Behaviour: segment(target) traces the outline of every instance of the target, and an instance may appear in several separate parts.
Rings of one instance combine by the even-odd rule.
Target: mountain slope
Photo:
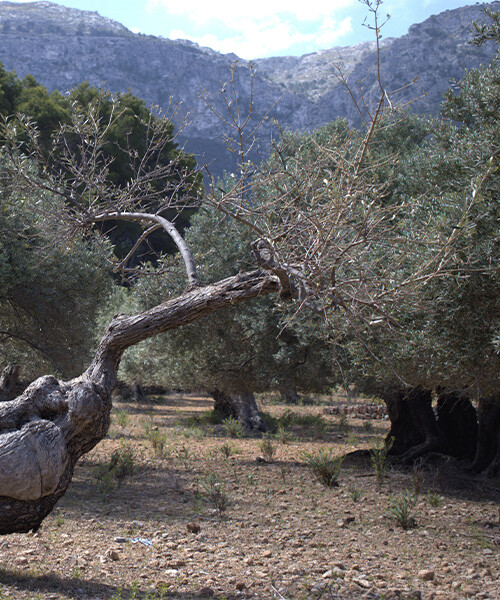
[[[218,167],[233,168],[233,163],[227,161],[220,135],[224,128],[200,96],[203,92],[219,109],[223,105],[219,93],[223,83],[231,79],[231,66],[238,58],[234,55],[224,55],[189,42],[134,34],[120,24],[92,12],[72,9],[48,2],[20,3],[0,2],[0,60],[8,70],[15,69],[19,77],[31,74],[50,90],[65,91],[85,80],[116,92],[130,91],[148,103],[165,108],[172,102],[179,105],[175,118],[178,128],[184,120],[190,121],[181,134],[188,141],[187,148],[208,159],[217,158]],[[335,48],[301,57],[280,57],[255,61],[253,126],[258,123],[277,99],[282,98],[271,114],[284,126],[301,130],[309,129],[345,115],[357,124],[359,119],[346,92],[333,75],[332,62],[341,62],[354,85],[361,80],[368,99],[376,95],[377,86],[374,69],[376,57],[373,42],[345,48]],[[382,75],[388,89],[394,89],[419,76],[418,86],[406,90],[403,99],[419,95],[424,88],[428,96],[413,107],[421,112],[436,112],[442,93],[448,88],[451,77],[460,78],[464,70],[490,60],[494,52],[492,44],[477,48],[467,44],[471,21],[484,19],[481,4],[439,14],[411,28],[407,35],[397,39],[384,40],[382,54]],[[250,88],[249,63],[239,60],[233,70],[242,109],[247,105]],[[487,5],[499,9],[500,1]]]

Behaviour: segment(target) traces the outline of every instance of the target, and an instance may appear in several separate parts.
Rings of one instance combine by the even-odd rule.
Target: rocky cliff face
[[[220,84],[231,79],[231,66],[237,61],[233,70],[242,109],[247,105],[250,89],[249,64],[233,55],[223,55],[192,43],[134,34],[120,24],[92,12],[72,9],[48,2],[20,3],[0,2],[0,60],[8,70],[15,69],[20,78],[29,73],[49,89],[67,90],[83,81],[118,92],[129,90],[147,103],[165,108],[172,103],[179,106],[175,119],[179,128],[182,121],[189,121],[182,133],[188,149],[211,160],[216,157],[219,167],[233,167],[226,159],[221,135],[224,129],[200,96],[203,92],[216,106],[221,107]],[[282,98],[270,114],[284,126],[294,129],[305,130],[328,122],[338,116],[346,116],[356,123],[359,119],[346,92],[332,74],[332,62],[340,62],[352,82],[362,81],[368,99],[376,95],[374,43],[366,43],[346,48],[335,48],[301,57],[272,58],[255,61],[253,124],[257,123],[277,100]],[[449,86],[450,78],[460,78],[466,69],[489,61],[495,52],[492,44],[477,48],[467,44],[471,21],[484,19],[481,4],[439,14],[411,28],[407,35],[397,39],[384,40],[382,54],[382,74],[388,89],[395,89],[418,76],[418,83],[401,94],[402,101],[426,91],[427,97],[413,106],[417,111],[430,113],[436,111],[442,94]],[[500,2],[492,2],[487,5],[499,10]]]

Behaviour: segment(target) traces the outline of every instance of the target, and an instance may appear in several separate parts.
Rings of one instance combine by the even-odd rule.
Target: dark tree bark
[[[297,389],[292,385],[287,386],[282,386],[280,390],[281,399],[283,403],[296,405],[300,403],[300,398],[298,394]]]
[[[32,383],[17,399],[0,403],[0,534],[35,530],[65,492],[71,480],[75,464],[81,456],[92,449],[106,434],[110,423],[111,393],[117,382],[117,372],[121,357],[126,348],[157,334],[193,322],[210,313],[267,293],[279,291],[277,278],[265,271],[254,271],[234,276],[211,285],[194,287],[180,296],[150,310],[133,316],[117,315],[109,325],[100,343],[94,359],[84,375],[67,382],[58,381],[54,376],[42,377]]]
[[[214,409],[226,418],[231,416],[241,422],[247,432],[253,434],[267,431],[268,427],[260,415],[255,399],[254,394],[250,392],[226,392],[219,390],[215,390],[210,393],[214,399]]]
[[[437,389],[438,399],[437,406],[438,424],[443,435],[445,436],[448,454],[455,457],[472,460],[475,455],[478,436],[478,428],[476,411],[469,398],[456,392]]]
[[[11,400],[16,396],[21,385],[19,379],[21,370],[21,366],[16,364],[7,365],[0,376],[0,402]]]
[[[383,392],[382,397],[386,404],[388,415],[391,423],[391,427],[386,439],[386,444],[392,439],[392,443],[391,454],[402,455],[411,448],[420,444],[425,440],[425,436],[415,422],[408,399],[408,392],[404,390],[392,388]]]
[[[445,451],[445,446],[442,434],[438,426],[432,406],[432,393],[419,387],[406,390],[393,390],[385,394],[384,399],[386,403],[389,417],[391,421],[391,429],[387,437],[387,441],[392,437],[394,441],[392,449],[392,453],[399,455],[404,462],[410,462],[431,451]]]
[[[477,413],[467,396],[454,391],[438,389],[437,418],[432,407],[432,393],[419,387],[408,390],[392,389],[384,392],[383,397],[386,403],[389,417],[391,421],[391,429],[386,439],[386,444],[393,437],[394,441],[391,452],[405,462],[410,462],[430,452],[437,452],[464,459],[473,459],[472,469],[477,472],[483,472],[486,476],[497,477],[500,473],[500,396],[480,399]]]
[[[472,465],[472,469],[477,472],[484,471],[486,475],[494,477],[500,475],[500,396],[493,396],[488,398],[480,398],[478,405],[478,441],[475,456]]]
[[[143,403],[145,400],[145,394],[143,389],[140,383],[136,381],[133,383],[131,387],[131,400],[136,403]]]

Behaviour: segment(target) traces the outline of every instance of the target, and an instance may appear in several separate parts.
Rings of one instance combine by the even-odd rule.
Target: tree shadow
[[[102,600],[106,599],[121,600],[133,599],[138,600],[155,599],[192,600],[193,592],[180,592],[160,587],[154,592],[150,587],[146,589],[138,585],[119,586],[76,577],[65,577],[52,573],[40,575],[32,575],[20,572],[17,570],[0,567],[0,584],[13,587],[18,590],[32,593],[34,595],[44,593],[61,594],[72,600]],[[224,595],[225,600],[230,600],[230,596]],[[212,598],[217,600],[217,595]]]

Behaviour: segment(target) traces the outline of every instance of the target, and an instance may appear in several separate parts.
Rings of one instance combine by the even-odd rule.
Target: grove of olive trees
[[[68,381],[49,375],[34,380],[18,398],[0,403],[0,533],[35,531],[69,486],[76,462],[107,434],[112,395],[124,351],[143,341],[268,294],[293,305],[290,332],[308,310],[328,324],[332,343],[346,347],[347,366],[358,379],[367,377],[392,393],[390,404],[396,442],[399,425],[407,459],[430,450],[448,451],[442,440],[446,429],[451,445],[457,442],[455,407],[464,415],[472,414],[463,394],[479,398],[479,443],[475,449],[475,466],[498,472],[500,451],[498,419],[499,280],[498,261],[498,122],[498,62],[468,76],[459,94],[448,97],[442,116],[425,131],[407,121],[381,83],[379,100],[364,111],[365,129],[358,131],[341,122],[310,135],[281,134],[268,160],[259,165],[249,164],[247,150],[254,142],[255,131],[246,132],[247,117],[239,111],[237,90],[228,83],[227,122],[233,129],[240,159],[240,174],[221,186],[208,184],[204,191],[195,164],[176,147],[171,121],[163,115],[129,108],[133,100],[92,92],[83,104],[77,97],[66,105],[59,125],[48,129],[26,114],[7,116],[3,125],[3,176],[8,191],[1,201],[8,210],[8,198],[29,198],[36,224],[25,236],[28,243],[42,239],[36,229],[53,238],[63,261],[76,261],[94,282],[96,276],[86,263],[97,249],[132,288],[142,276],[173,283],[159,286],[149,307],[130,314],[113,315],[85,369]],[[252,251],[234,262],[228,274],[207,283],[199,266],[196,228],[185,236],[183,217],[203,207],[244,229]],[[173,241],[178,253],[154,263],[140,261],[135,253],[160,233]],[[129,244],[120,252],[114,252],[105,231],[133,223],[127,233]],[[391,138],[392,130],[403,136],[406,124],[419,141],[414,151],[402,152]],[[443,423],[432,419],[428,389],[441,387]],[[94,305],[85,293],[67,322],[76,324],[89,302],[89,318]],[[50,358],[64,354],[68,343],[56,328]],[[173,355],[164,355],[165,369],[177,362],[175,343],[167,346]],[[14,201],[12,223],[26,221]],[[40,268],[36,277],[47,285],[51,270]],[[42,301],[49,298],[56,286],[40,286]],[[234,335],[243,335],[248,328],[240,323]],[[214,236],[224,236],[224,228],[212,227]],[[232,326],[246,315],[234,312]],[[266,324],[256,309],[253,319]],[[99,275],[100,262],[92,266]]]

